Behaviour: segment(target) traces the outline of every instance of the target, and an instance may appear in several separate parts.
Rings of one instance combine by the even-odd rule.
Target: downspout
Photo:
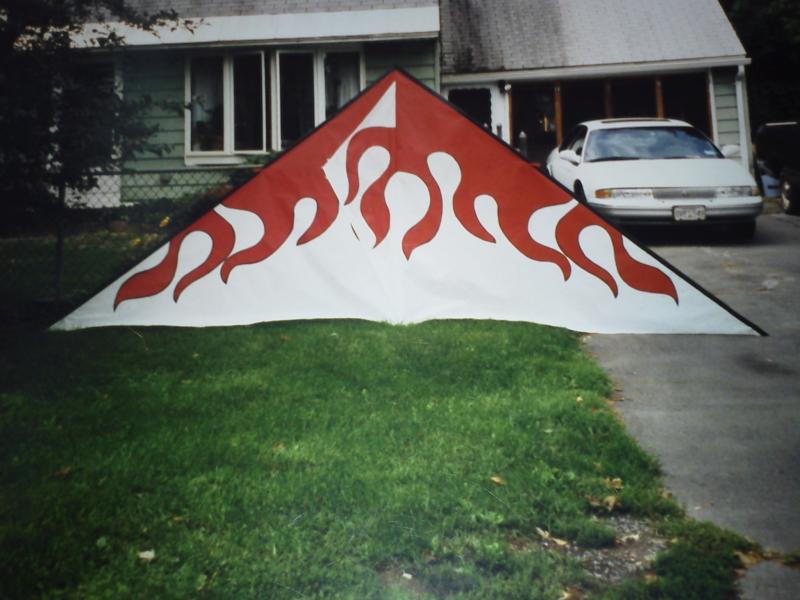
[[[719,145],[719,136],[717,118],[716,103],[713,70],[709,68],[706,73],[707,77],[707,99],[709,111],[709,116],[711,128],[711,137],[715,144]]]
[[[745,85],[745,69],[743,65],[739,65],[735,79],[735,85],[737,104],[737,111],[739,130],[739,135],[740,155],[742,164],[749,172],[751,168],[750,161],[751,148],[750,145],[750,137],[749,124],[747,116],[747,97]]]

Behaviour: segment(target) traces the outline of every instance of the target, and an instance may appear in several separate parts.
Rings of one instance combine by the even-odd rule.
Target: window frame
[[[245,163],[248,156],[256,156],[283,150],[281,146],[280,79],[280,55],[286,53],[310,53],[313,57],[314,103],[314,127],[318,126],[326,120],[325,75],[325,58],[328,53],[357,53],[359,58],[359,92],[366,88],[366,62],[363,44],[342,44],[312,47],[302,46],[290,46],[274,48],[242,48],[217,51],[213,49],[188,55],[185,60],[184,87],[185,114],[184,119],[184,161],[187,166],[218,165],[232,165]],[[191,61],[204,56],[220,56],[223,61],[223,150],[196,151],[191,148]],[[236,56],[260,54],[262,67],[262,101],[263,113],[262,122],[264,145],[262,150],[234,150],[235,105],[234,100],[234,60]]]
[[[246,162],[246,156],[263,155],[271,151],[271,144],[267,137],[267,120],[270,114],[267,102],[266,87],[267,74],[265,70],[267,59],[265,50],[244,49],[239,51],[217,52],[208,52],[187,56],[185,63],[184,92],[185,109],[184,128],[184,150],[185,164],[190,165],[238,164]],[[192,61],[202,57],[222,57],[223,103],[223,150],[200,151],[192,149],[191,133],[192,129],[191,116],[192,91],[191,86],[191,67]],[[262,150],[236,150],[234,146],[235,115],[234,80],[234,61],[236,57],[257,55],[261,58],[262,142]]]

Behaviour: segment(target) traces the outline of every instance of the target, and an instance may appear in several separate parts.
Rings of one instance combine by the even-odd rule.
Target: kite
[[[758,334],[762,332],[648,250],[633,242],[528,162],[522,156],[409,75],[395,69],[380,79],[336,114],[150,256],[53,326],[56,330],[116,325],[222,326],[297,319],[354,318],[397,323],[459,318],[525,321],[560,326],[582,332]]]

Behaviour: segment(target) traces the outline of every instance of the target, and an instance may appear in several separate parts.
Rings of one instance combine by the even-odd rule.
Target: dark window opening
[[[326,119],[331,117],[343,106],[358,94],[360,87],[360,58],[358,52],[338,52],[336,53],[328,53],[325,57],[325,83]]]
[[[313,55],[309,53],[281,53],[280,58],[280,103],[281,147],[285,148],[292,144],[314,128],[314,96]]]
[[[191,133],[192,151],[220,151],[224,149],[223,82],[223,57],[203,57],[192,59],[191,64]]]
[[[234,82],[234,149],[240,151],[259,151],[264,150],[264,114],[263,89],[264,73],[260,54],[235,56],[233,60]]]

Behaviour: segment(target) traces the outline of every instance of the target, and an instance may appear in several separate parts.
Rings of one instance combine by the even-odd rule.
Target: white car
[[[724,147],[725,155],[703,134],[686,122],[670,119],[608,119],[583,122],[578,125],[558,148],[551,152],[547,160],[547,170],[554,179],[573,192],[576,197],[611,222],[637,224],[721,222],[734,224],[743,237],[751,237],[755,230],[755,220],[762,210],[762,198],[753,177],[737,161],[726,158],[738,151],[738,147]]]

